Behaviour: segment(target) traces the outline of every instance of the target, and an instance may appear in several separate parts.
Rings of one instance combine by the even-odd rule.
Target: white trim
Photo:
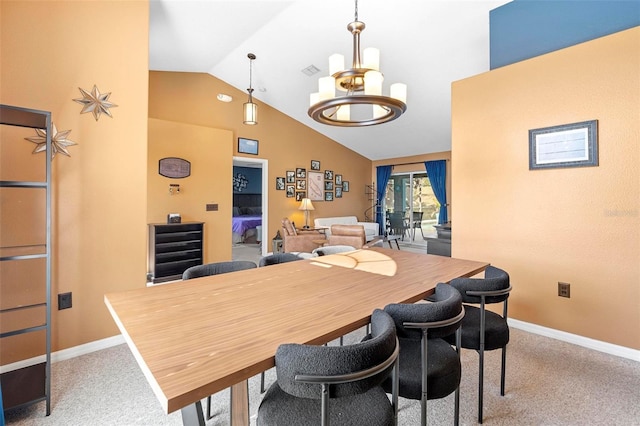
[[[268,190],[269,186],[268,161],[268,159],[233,156],[233,166],[242,166],[242,163],[247,163],[260,164],[262,173],[262,224],[263,222],[261,241],[261,253],[263,257],[267,254],[267,249],[271,247],[267,238],[268,210]]]
[[[121,334],[111,337],[91,342],[66,349],[51,353],[51,359],[52,363],[70,359],[104,349],[126,343],[124,338]],[[36,364],[45,362],[45,355],[35,357],[15,362],[15,363],[0,366],[0,373],[3,373]]]
[[[529,332],[584,347],[601,352],[629,359],[640,362],[640,351],[625,347],[589,338],[566,332],[549,328],[534,324],[521,321],[516,319],[508,318],[508,326]]]

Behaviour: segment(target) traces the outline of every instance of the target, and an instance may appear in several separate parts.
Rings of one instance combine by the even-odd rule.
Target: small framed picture
[[[529,170],[556,168],[598,166],[598,120],[587,121],[529,130]]]
[[[325,191],[329,191],[333,190],[333,181],[325,181],[324,183],[324,187]]]
[[[343,192],[349,192],[349,182],[347,181],[343,181],[342,185],[343,189]]]
[[[336,174],[335,176],[335,180],[336,186],[341,186],[343,181],[342,180],[342,175],[340,174]]]
[[[295,183],[295,172],[293,171],[286,171],[286,183],[290,184]]]
[[[276,177],[276,190],[285,190],[285,177]]]
[[[325,170],[325,180],[333,180],[333,171],[329,170]]]
[[[316,160],[311,160],[310,170],[316,170],[314,171],[320,170],[320,161]]]
[[[336,186],[335,191],[335,198],[342,198],[342,191],[343,193],[342,187]]]
[[[296,178],[299,179],[306,179],[306,169],[302,168],[296,168]]]
[[[333,192],[326,192],[324,193],[325,197],[325,201],[333,201]]]
[[[302,201],[303,198],[306,198],[306,192],[304,191],[297,191],[295,194],[296,201]]]
[[[306,190],[306,180],[297,180],[296,183],[296,190]]]
[[[294,197],[295,193],[295,186],[293,185],[287,185],[286,188],[286,197],[288,198],[290,198]]]
[[[247,154],[258,155],[258,140],[248,139],[238,137],[238,152]]]

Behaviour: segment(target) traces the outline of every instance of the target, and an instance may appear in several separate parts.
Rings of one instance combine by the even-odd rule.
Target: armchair
[[[357,249],[363,248],[366,242],[365,228],[361,225],[331,225],[331,233],[328,239],[328,245],[346,245],[351,246]]]
[[[325,235],[315,230],[301,230],[295,228],[288,218],[282,218],[282,225],[283,250],[285,253],[296,252],[304,252],[309,253],[318,247],[318,244],[313,242],[315,240],[325,239]]]

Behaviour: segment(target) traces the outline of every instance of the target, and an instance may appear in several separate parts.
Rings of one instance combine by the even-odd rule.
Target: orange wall
[[[269,240],[280,230],[282,217],[289,217],[298,224],[304,224],[304,215],[294,198],[286,198],[285,191],[275,191],[275,178],[285,176],[285,172],[300,167],[310,170],[310,160],[320,160],[322,170],[328,169],[343,175],[343,180],[350,181],[350,192],[343,193],[343,198],[328,202],[314,202],[315,211],[311,212],[310,218],[343,215],[355,215],[364,220],[364,211],[371,205],[364,191],[371,171],[371,161],[268,106],[259,102],[258,126],[250,126],[242,124],[242,105],[247,99],[247,94],[208,74],[163,72],[149,72],[149,118],[177,122],[230,131],[232,135],[233,156],[268,159],[268,227],[266,234]],[[200,207],[200,214],[192,220],[209,220],[209,228],[215,231],[216,244],[231,248],[231,170],[212,168],[215,178],[226,185],[230,197],[223,199],[216,196],[215,201],[219,203],[220,211],[214,215]],[[237,154],[237,137],[242,137],[259,140],[259,156]],[[201,155],[214,157],[231,155],[226,151],[219,151],[215,142]],[[176,151],[191,137],[188,131],[174,141]],[[149,192],[149,206],[158,205],[157,197],[167,198],[162,190],[159,195]],[[223,103],[216,100],[217,93],[226,93],[233,97],[232,103]],[[149,163],[150,173],[157,172],[157,164]],[[150,139],[150,156],[155,155],[153,145],[154,141]],[[186,198],[175,197],[177,203],[187,202]],[[211,230],[205,238],[212,238]],[[225,257],[211,260],[229,260]],[[197,202],[201,207],[204,199]]]
[[[146,210],[148,66],[148,3],[144,1],[115,2],[111,1],[76,2],[66,1],[4,1],[0,2],[1,103],[50,111],[58,130],[71,130],[69,138],[79,144],[68,148],[71,158],[58,154],[53,162],[53,284],[53,351],[71,347],[117,334],[117,329],[103,302],[104,293],[145,286],[146,268]],[[113,118],[104,115],[96,122],[91,114],[80,114],[82,106],[71,99],[81,97],[78,87],[91,91],[94,84],[103,92],[112,92],[110,100],[119,106],[111,109]],[[73,308],[57,312],[56,293],[73,292]],[[12,362],[12,358],[3,358],[2,363]]]
[[[454,83],[452,103],[453,223],[453,256],[484,260],[509,271],[514,289],[510,301],[510,316],[528,322],[640,350],[640,174],[640,27],[631,29]],[[529,171],[528,166],[528,130],[593,119],[599,121],[599,166]],[[557,281],[571,283],[571,299],[557,297]]]
[[[148,223],[166,223],[168,213],[180,213],[183,222],[194,221],[205,222],[205,236],[204,259],[205,263],[213,262],[217,260],[231,260],[231,241],[222,241],[219,235],[231,229],[232,175],[232,131],[154,119],[149,119],[148,186]],[[159,159],[166,157],[176,157],[186,159],[191,162],[191,174],[188,178],[174,179],[161,176],[158,172]],[[180,184],[180,194],[170,195],[169,184]],[[219,203],[219,211],[206,211],[206,203]]]

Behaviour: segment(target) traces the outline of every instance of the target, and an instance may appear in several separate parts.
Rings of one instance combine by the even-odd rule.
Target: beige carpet
[[[486,357],[485,401],[484,420],[486,425],[640,425],[640,363],[521,331],[512,328],[512,338],[508,347],[507,364],[506,395],[499,397],[499,351],[489,352]],[[112,348],[53,364],[52,393],[52,415],[44,417],[44,402],[7,415],[7,425],[181,425],[180,412],[165,415],[126,345]],[[476,425],[477,385],[477,354],[472,351],[462,350],[463,374],[461,389],[461,424]],[[453,423],[453,397],[449,396],[443,400],[429,401],[429,425],[449,425]],[[401,399],[399,425],[419,425],[419,401]],[[228,425],[228,392],[224,391],[214,396],[216,416],[207,425]],[[258,391],[259,375],[250,380],[251,413],[255,415],[261,396]],[[364,332],[360,330],[347,336],[346,343],[358,341]],[[267,384],[276,380],[273,368],[267,375]]]

